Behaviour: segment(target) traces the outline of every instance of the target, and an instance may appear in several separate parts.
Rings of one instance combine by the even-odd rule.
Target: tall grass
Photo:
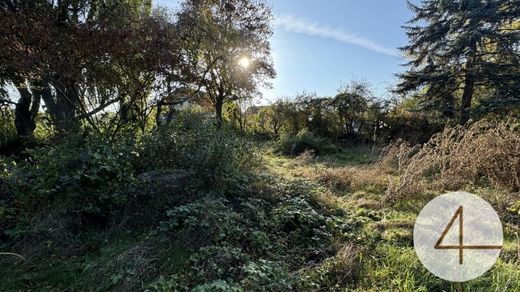
[[[390,184],[385,196],[385,200],[393,200],[416,193],[434,190],[442,191],[459,189],[468,185],[490,187],[509,192],[515,192],[520,190],[520,121],[513,119],[502,120],[486,119],[477,122],[465,127],[459,126],[445,128],[443,132],[435,135],[421,147],[419,151],[408,159],[403,167],[403,174],[397,182]],[[408,156],[412,149],[404,147],[400,153],[400,157]]]

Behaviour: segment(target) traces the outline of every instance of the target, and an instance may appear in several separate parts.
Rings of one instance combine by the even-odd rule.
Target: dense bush
[[[83,219],[105,219],[126,207],[130,199],[134,199],[141,192],[135,191],[146,186],[141,183],[151,175],[153,180],[160,176],[170,177],[158,173],[159,170],[169,171],[182,170],[188,173],[192,190],[203,189],[222,193],[228,189],[232,189],[245,179],[249,170],[255,163],[256,159],[250,145],[231,131],[226,129],[218,129],[212,125],[193,118],[182,117],[172,125],[151,133],[140,141],[122,136],[112,141],[91,132],[71,136],[61,142],[27,151],[29,158],[17,163],[8,159],[4,159],[5,170],[3,176],[14,195],[20,210],[34,212],[56,203],[64,213],[76,214]],[[174,180],[161,183],[176,183]]]
[[[293,135],[289,133],[284,133],[277,142],[277,146],[276,150],[286,155],[296,156],[306,151],[313,151],[314,153],[319,155],[324,154],[337,152],[337,148],[328,139],[317,136],[311,132],[304,129],[297,134]]]
[[[259,160],[255,153],[250,142],[236,134],[232,129],[227,128],[217,129],[213,123],[203,121],[195,116],[180,116],[169,126],[161,128],[144,139],[144,145],[141,155],[144,169],[177,168],[183,169],[192,173],[193,179],[197,179],[207,187],[214,189],[221,188],[226,188],[228,184],[240,179],[253,168]]]
[[[446,122],[445,120],[428,119],[427,117],[414,112],[413,113],[406,112],[387,117],[385,121],[386,125],[380,134],[380,139],[384,142],[394,141],[400,139],[406,141],[412,145],[425,143],[435,134],[442,130]]]
[[[25,211],[36,211],[45,206],[58,202],[63,211],[81,215],[96,214],[109,216],[114,209],[125,204],[128,198],[128,193],[118,191],[123,187],[133,182],[135,174],[135,166],[137,155],[132,144],[125,141],[112,143],[96,135],[70,136],[59,144],[28,150],[30,157],[24,161],[8,163],[5,177],[18,202]]]
[[[161,231],[177,230],[175,237],[186,245],[192,247],[199,247],[216,243],[225,239],[229,240],[231,235],[237,237],[237,234],[231,234],[236,231],[242,218],[229,206],[229,202],[223,198],[213,198],[205,197],[198,201],[184,205],[178,206],[171,209],[166,212],[168,220],[161,222]]]

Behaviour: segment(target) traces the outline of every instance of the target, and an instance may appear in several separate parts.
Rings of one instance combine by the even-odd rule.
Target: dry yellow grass
[[[385,189],[388,183],[387,172],[385,168],[380,167],[380,164],[374,164],[374,165],[350,167],[328,168],[321,170],[317,177],[318,181],[339,191],[352,192],[370,186],[379,189]]]
[[[385,200],[393,200],[416,193],[431,190],[454,190],[462,188],[467,185],[489,186],[502,190],[514,192],[520,190],[520,142],[519,121],[514,118],[502,121],[494,120],[482,120],[465,127],[458,126],[454,127],[448,127],[442,132],[434,136],[415,154],[407,161],[399,180],[390,184],[386,193]],[[408,154],[411,150],[406,150]]]

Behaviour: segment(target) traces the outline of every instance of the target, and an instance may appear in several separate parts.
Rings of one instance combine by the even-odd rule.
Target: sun
[[[250,66],[251,62],[251,60],[246,56],[241,57],[238,61],[239,65],[244,68],[248,68]]]

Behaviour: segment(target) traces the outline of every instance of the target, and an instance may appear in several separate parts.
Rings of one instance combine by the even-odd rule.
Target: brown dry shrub
[[[301,164],[306,164],[310,163],[316,158],[316,154],[314,150],[306,150],[295,158],[295,160]]]
[[[420,149],[420,145],[411,146],[409,143],[401,139],[398,139],[381,150],[377,164],[380,167],[386,168],[389,172],[396,171],[399,173],[402,171],[405,166],[409,164],[410,160]]]
[[[384,190],[388,183],[387,173],[384,168],[379,167],[379,164],[375,164],[362,167],[345,167],[324,169],[319,173],[317,178],[319,182],[323,183],[329,187],[341,192],[353,192],[361,189],[367,186],[372,186]]]
[[[395,174],[401,172],[403,167],[407,165],[411,157],[421,148],[417,146],[412,147],[407,143],[399,140],[383,148],[380,152],[378,159],[367,165],[361,166],[350,166],[320,169],[315,172],[314,178],[328,187],[340,192],[354,192],[362,189],[366,187],[371,187],[384,192]]]
[[[352,192],[352,178],[355,172],[351,168],[346,167],[342,168],[329,169],[329,168],[325,169],[318,174],[318,181],[329,187],[339,191]]]
[[[520,141],[519,120],[510,118],[506,120],[490,119],[482,120],[466,126],[446,127],[443,132],[435,135],[409,160],[400,179],[389,184],[384,200],[391,201],[414,193],[432,190],[457,190],[469,184],[481,186],[490,186],[507,191],[520,191]]]

